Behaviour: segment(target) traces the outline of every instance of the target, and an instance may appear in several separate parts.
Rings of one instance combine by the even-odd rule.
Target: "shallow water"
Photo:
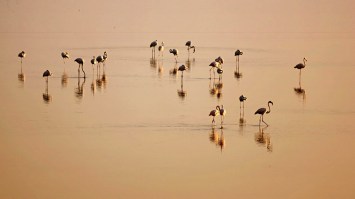
[[[215,198],[219,197],[270,198],[354,198],[353,186],[355,182],[355,147],[351,141],[355,139],[354,128],[355,109],[353,105],[355,68],[351,57],[355,50],[355,38],[352,34],[336,33],[171,33],[1,33],[2,45],[0,64],[1,71],[0,142],[0,198]],[[102,55],[105,50],[109,54],[105,69],[105,81],[89,63],[92,56]],[[209,78],[209,64],[220,55],[225,60],[222,80]],[[224,128],[220,129],[220,117],[216,117],[216,126],[212,129],[209,113],[217,105],[223,105],[227,111]],[[165,55],[152,62],[149,43],[157,38],[165,42]],[[253,114],[259,107],[266,107],[269,100],[274,102],[270,114],[265,115],[265,120],[270,126],[259,126],[259,116]],[[73,60],[78,57],[85,58],[86,79],[78,78],[77,65]],[[240,58],[241,79],[234,76],[236,65],[234,53],[237,48],[245,52]],[[181,81],[180,72],[175,76],[168,73],[171,69],[182,64],[191,65]],[[299,89],[299,71],[292,67],[303,60],[303,56],[308,59],[306,68],[302,70],[301,89]],[[16,55],[23,49],[28,54],[23,61],[24,80],[17,77],[22,65]],[[196,47],[196,53],[188,57],[184,44],[190,38]],[[238,97],[242,94],[247,96],[244,109],[244,123],[239,122],[242,116]],[[180,52],[177,65],[169,52],[169,48],[178,48]],[[60,55],[61,51],[69,51],[71,58],[64,63]],[[42,73],[48,69],[53,73],[47,85]],[[211,90],[218,82],[224,86],[217,93],[211,94]],[[182,87],[187,94],[183,97],[178,94]],[[68,78],[64,82],[62,77],[65,72]]]

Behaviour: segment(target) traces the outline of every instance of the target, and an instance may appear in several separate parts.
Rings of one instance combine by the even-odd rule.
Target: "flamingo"
[[[211,71],[212,69],[214,73],[214,77],[215,77],[215,73],[214,68],[219,68],[220,64],[219,62],[214,61],[208,66],[211,66],[210,71],[210,80],[211,78]]]
[[[213,117],[212,124],[212,125],[215,124],[215,117],[219,115],[220,111],[215,109],[211,111],[210,110],[209,116],[212,116]]]
[[[102,56],[100,55],[96,57],[97,65],[97,70],[98,72],[100,68],[100,64],[104,62],[104,60]]]
[[[105,63],[108,57],[106,50],[105,52],[104,50],[104,53],[102,57],[103,59],[103,66],[105,70]]]
[[[271,112],[270,105],[270,104],[273,105],[273,102],[272,101],[268,101],[268,106],[269,110],[267,111],[266,112],[266,108],[260,108],[254,113],[256,114],[260,114],[259,125],[260,126],[261,121],[264,122],[268,127],[269,125],[263,120],[263,116],[265,113],[268,114]]]
[[[220,64],[220,65],[221,67],[224,62],[224,59],[223,58],[219,56],[220,57],[218,57],[214,60]]]
[[[185,44],[186,47],[187,45],[188,55],[189,58],[190,54],[190,49],[193,49],[193,53],[195,53],[195,46],[190,45],[192,44],[191,41],[187,41]]]
[[[92,60],[91,58],[91,63],[94,71],[94,65],[96,65],[98,63],[95,56],[94,55]]]
[[[52,98],[50,94],[48,92],[48,77],[52,75],[52,73],[48,70],[47,70],[43,73],[43,77],[46,77],[46,84],[45,93],[43,93],[43,100],[47,103],[49,103],[50,102]]]
[[[184,65],[182,65],[178,68],[179,69],[177,70],[182,72],[181,77],[182,79],[183,77],[183,72],[188,69],[188,67]]]
[[[18,56],[21,60],[21,68],[22,66],[22,59],[26,57],[26,53],[23,51],[21,51],[18,55]]]
[[[216,110],[220,111],[219,112],[220,117],[221,115],[221,128],[223,128],[224,118],[226,114],[226,111],[223,107],[223,105],[219,106],[216,106]]]
[[[78,59],[73,60],[79,64],[78,71],[78,78],[80,75],[80,65],[84,74],[84,78],[86,78],[86,75],[84,70],[83,69],[84,59],[80,58],[76,58]]]
[[[43,73],[43,77],[46,77],[46,82],[48,82],[48,77],[53,75],[52,74],[49,70],[47,70]]]
[[[151,41],[150,48],[152,48],[152,59],[154,57],[155,59],[155,48],[157,45],[157,40],[156,40],[152,42]]]
[[[244,107],[244,101],[248,98],[242,95],[239,97],[240,104],[240,108],[242,103],[243,103],[243,109]]]
[[[68,52],[62,52],[61,55],[63,59],[64,65],[65,63],[65,59],[69,59],[69,57],[70,57]]]
[[[176,49],[170,49],[169,52],[173,54],[175,58],[177,64],[178,60],[177,62],[178,54],[178,50]]]
[[[303,58],[303,63],[300,63],[293,67],[300,70],[299,77],[299,83],[301,86],[301,69],[305,68],[307,59],[305,58]]]
[[[159,57],[161,52],[162,56],[163,58],[164,46],[164,42],[161,42],[161,44],[159,47],[158,45]]]
[[[217,72],[219,75],[219,80],[221,80],[223,72],[223,69],[222,69],[218,67],[217,68]]]
[[[244,54],[242,53],[244,52],[242,52],[238,49],[239,50],[235,51],[236,61],[236,70],[235,74],[239,74],[239,56]]]

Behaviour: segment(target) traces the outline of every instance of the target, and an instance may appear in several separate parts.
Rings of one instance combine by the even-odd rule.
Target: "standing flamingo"
[[[223,107],[223,105],[219,106],[216,106],[216,110],[220,111],[219,112],[220,117],[221,115],[221,128],[223,128],[224,118],[226,114],[226,111]]]
[[[242,53],[244,52],[242,52],[238,49],[239,50],[235,51],[236,61],[236,69],[235,74],[236,76],[240,76],[239,67],[239,56],[244,54]]]
[[[183,65],[181,65],[178,69],[178,71],[181,71],[182,75],[181,73],[181,78],[183,78],[183,73],[186,69],[187,71],[187,66]]]
[[[156,40],[152,42],[151,41],[150,48],[152,48],[152,58],[155,58],[155,48],[157,45],[157,40]]]
[[[78,59],[73,60],[79,64],[78,71],[78,77],[80,77],[80,65],[81,67],[81,68],[84,74],[84,78],[86,78],[86,75],[84,70],[83,69],[84,59],[80,58],[76,58]]]
[[[96,65],[98,63],[95,56],[94,55],[92,60],[91,58],[91,63],[94,71],[94,65]]]
[[[177,57],[178,59],[178,50],[176,49],[170,49],[169,52],[173,54],[175,58],[176,64],[178,62]]]
[[[301,71],[304,67],[305,69],[307,59],[305,58],[303,58],[303,63],[304,64],[300,63],[293,67],[300,70],[299,75],[299,85],[301,85]]]
[[[65,59],[69,59],[69,57],[70,57],[68,52],[62,52],[61,55],[63,59],[64,65],[65,63]]]
[[[213,70],[214,76],[215,79],[215,72],[214,68],[219,68],[220,64],[219,62],[214,61],[208,66],[211,66],[210,71],[210,80],[211,78],[211,70]]]
[[[213,117],[212,124],[212,125],[215,124],[215,117],[219,115],[220,111],[215,109],[211,111],[210,110],[209,116],[212,116]]]
[[[159,57],[161,53],[163,59],[164,45],[164,41],[163,43],[162,41],[160,46],[158,46],[159,55],[158,55]]]
[[[195,46],[190,45],[192,44],[191,41],[187,41],[185,44],[186,47],[187,45],[188,55],[188,59],[190,56],[190,49],[193,49],[193,53],[195,53]]]
[[[240,104],[240,108],[242,103],[243,103],[243,109],[244,107],[244,101],[248,98],[242,95],[239,97]]]
[[[266,112],[266,108],[260,108],[254,113],[256,114],[260,114],[259,125],[260,126],[261,121],[264,122],[268,127],[269,125],[263,120],[263,116],[265,113],[268,114],[271,112],[270,105],[270,104],[273,105],[273,103],[274,102],[270,101],[269,100],[268,105],[269,110],[267,111]]]
[[[49,70],[47,70],[43,73],[43,77],[46,77],[46,82],[48,82],[48,77],[53,75],[52,74]]]
[[[220,64],[220,68],[224,62],[224,59],[223,58],[219,56],[220,57],[218,57],[214,60]]]
[[[22,66],[22,59],[26,57],[26,53],[23,51],[21,51],[18,55],[18,56],[21,60],[21,68]]]

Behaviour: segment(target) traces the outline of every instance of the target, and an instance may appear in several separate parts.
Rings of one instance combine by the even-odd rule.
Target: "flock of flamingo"
[[[224,118],[227,112],[223,105],[217,105],[211,112],[210,110],[209,116],[212,116],[212,126],[216,125],[215,124],[215,117],[220,115],[221,119],[221,130],[223,127]],[[223,58],[219,56],[210,64],[210,79],[212,79],[211,73],[213,69],[213,79],[215,79],[215,70],[219,75],[219,80],[223,72],[222,66],[224,62]],[[108,56],[107,55],[106,50],[103,55],[95,56],[91,59],[91,63],[94,69],[95,64],[97,67],[97,71],[101,70],[101,63],[104,67]],[[268,106],[268,110],[265,108],[260,108],[254,113],[260,115],[259,122],[259,128],[262,121],[267,127],[268,125],[264,120],[264,114],[269,114],[271,111],[270,105],[274,105],[272,101],[268,101],[267,106]],[[234,74],[238,79],[242,75],[239,70],[239,56],[244,54],[239,49],[235,51],[236,61],[236,70]],[[84,59],[80,58],[76,58],[74,61],[78,64],[78,79],[80,76],[80,68],[83,73],[83,77],[85,80],[86,76],[83,66],[84,64]],[[183,64],[183,65],[174,68],[170,73],[176,74],[179,70],[181,73],[181,82],[183,79],[183,72],[189,68]],[[299,69],[299,85],[301,81],[301,69],[305,68],[307,59],[303,57],[303,63],[300,63],[293,67],[296,69]],[[193,46],[191,41],[187,41],[185,45],[188,51],[188,55],[190,58],[190,49],[193,53],[197,52],[195,46]],[[26,52],[22,51],[17,55],[21,60],[21,73],[17,76],[23,79],[22,66],[23,59],[26,57]],[[155,49],[158,44],[158,40],[154,40],[156,41],[151,42],[150,47],[152,50],[152,59],[155,60]],[[169,51],[174,57],[177,64],[178,60],[179,51],[176,49],[170,49]],[[163,57],[164,49],[164,42],[161,42],[161,45],[158,46],[159,56]],[[42,76],[46,78],[46,82],[48,83],[48,77],[52,76],[52,73],[47,69]],[[244,102],[248,98],[242,95],[239,97],[240,105],[243,104],[244,109]],[[70,57],[68,52],[62,52],[61,55],[64,61]],[[183,89],[181,95],[185,95]],[[296,88],[303,90],[301,88]]]
[[[222,66],[224,62],[223,58],[219,56],[210,64],[210,79],[212,79],[211,71],[213,70],[213,79],[215,79],[215,70],[219,75],[220,80],[223,73]],[[212,125],[215,125],[215,117],[219,115],[221,118],[221,130],[223,127],[224,118],[227,112],[221,104],[221,106],[217,105],[211,112],[210,110],[209,116],[212,116]],[[267,106],[268,106],[268,110],[265,108],[260,108],[254,113],[260,115],[259,122],[259,127],[262,121],[266,126],[270,126],[264,121],[264,113],[269,114],[271,111],[270,105],[274,105],[272,101],[268,101]],[[236,70],[234,73],[237,78],[240,78],[242,75],[239,70],[239,56],[244,54],[239,49],[235,51],[236,61]],[[294,68],[300,70],[299,77],[299,85],[301,81],[301,69],[305,68],[306,63],[307,59],[305,57],[302,63],[297,64]],[[176,74],[178,70],[181,71],[181,81],[183,78],[183,72],[189,68],[183,64],[177,68],[173,69],[172,73]],[[190,57],[190,49],[193,49],[194,54],[196,50],[195,46],[192,46],[192,41],[187,41],[185,45],[188,51],[188,57]],[[152,59],[155,59],[155,49],[158,44],[157,40],[150,43],[150,48],[152,48]],[[169,52],[173,54],[175,59],[176,64],[178,61],[178,57],[179,51],[176,49],[170,49]],[[161,45],[158,46],[159,56],[163,56],[164,46],[164,42],[161,42]],[[242,104],[244,109],[244,102],[247,98],[245,96],[241,95],[239,98],[240,103]],[[300,85],[300,88],[295,88],[295,92],[304,92]],[[301,91],[297,90],[300,89]]]

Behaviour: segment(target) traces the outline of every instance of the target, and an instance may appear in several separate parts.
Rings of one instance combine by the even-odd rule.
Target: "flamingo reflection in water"
[[[47,70],[43,73],[43,77],[47,78],[46,79],[46,82],[45,91],[42,96],[45,103],[48,103],[52,101],[52,97],[49,93],[48,88],[48,81],[49,83],[48,77],[52,76],[52,73],[48,70]]]
[[[82,83],[81,82],[81,78],[78,77],[77,89],[76,87],[75,90],[75,95],[78,99],[82,99],[84,95],[84,86],[86,79],[85,77]]]
[[[209,133],[209,138],[210,142],[214,144],[221,149],[221,151],[223,150],[226,144],[224,136],[223,129],[221,129],[221,133],[219,134],[213,126],[210,135]]]
[[[266,146],[268,152],[272,152],[273,150],[273,146],[271,142],[271,139],[270,134],[266,133],[264,133],[264,130],[268,127],[261,128],[259,125],[259,130],[255,135],[255,139],[256,143],[260,145],[261,146]]]
[[[222,79],[219,79],[217,83],[216,83],[214,78],[212,83],[212,79],[210,79],[209,90],[211,96],[216,96],[219,100],[222,96],[222,92],[223,84]]]

